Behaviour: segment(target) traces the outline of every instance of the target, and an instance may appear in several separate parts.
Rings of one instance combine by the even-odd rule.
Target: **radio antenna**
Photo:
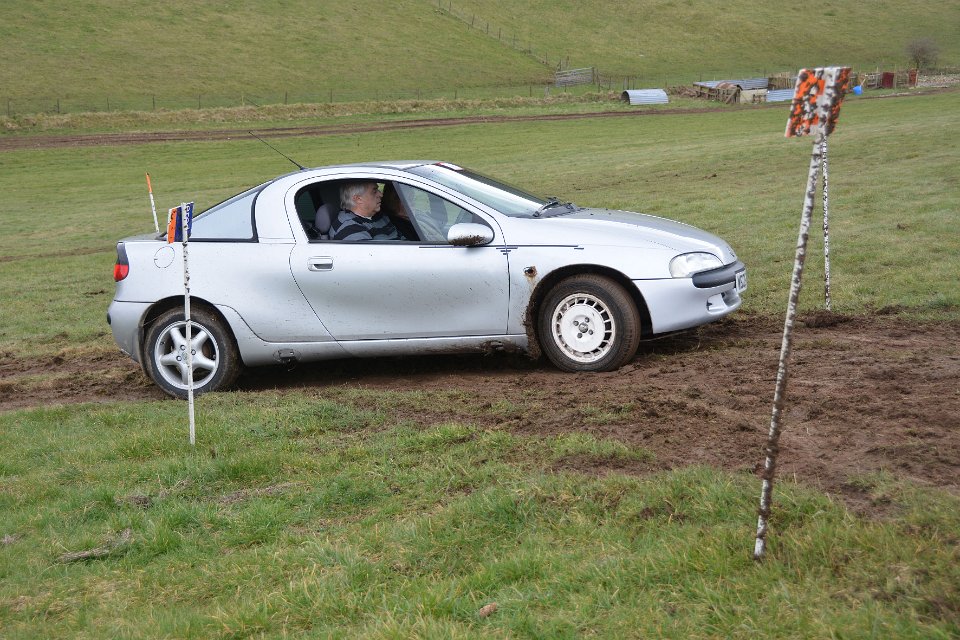
[[[305,170],[305,167],[288,156],[284,154],[251,131],[248,131],[249,134],[289,161],[299,168],[301,170]]]

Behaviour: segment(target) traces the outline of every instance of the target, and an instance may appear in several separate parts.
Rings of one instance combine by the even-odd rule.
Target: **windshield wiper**
[[[540,208],[533,212],[533,218],[539,218],[542,213],[548,209],[552,209],[554,207],[577,207],[571,202],[561,202],[554,196],[550,196],[540,207]]]
[[[556,197],[549,197],[547,202],[540,206],[532,215],[534,217],[539,217],[546,210],[552,207],[561,205],[559,201]]]
[[[563,214],[577,211],[579,207],[571,202],[562,203],[555,197],[550,197],[546,203],[545,203],[534,212],[533,217],[540,217],[547,209],[551,209],[555,207],[565,207],[567,211],[554,213],[554,215],[563,215]]]

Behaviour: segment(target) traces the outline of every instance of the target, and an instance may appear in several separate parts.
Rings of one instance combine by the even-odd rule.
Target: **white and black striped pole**
[[[187,377],[189,431],[189,439],[191,446],[195,446],[195,420],[194,397],[193,358],[193,348],[191,310],[188,246],[190,223],[192,217],[193,203],[181,203],[181,228],[184,282],[184,305]]]
[[[827,136],[824,134],[820,147],[821,160],[823,179],[823,222],[824,244],[824,270],[825,309],[831,312],[830,269],[829,219],[828,175]]]

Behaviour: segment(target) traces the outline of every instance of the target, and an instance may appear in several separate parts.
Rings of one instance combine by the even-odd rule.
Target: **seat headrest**
[[[332,222],[332,216],[336,214],[332,209],[329,204],[322,204],[317,210],[314,225],[317,230],[324,236],[328,235]]]

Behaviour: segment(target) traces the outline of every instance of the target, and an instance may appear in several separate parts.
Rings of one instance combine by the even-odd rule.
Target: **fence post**
[[[155,111],[156,109],[156,99],[154,94],[152,97],[153,110]]]
[[[201,94],[198,94],[198,110],[202,109],[201,108]]]
[[[288,91],[285,91],[284,98],[284,104],[287,105],[288,103]]]
[[[8,117],[12,117],[12,110],[11,99],[8,99],[7,103],[7,111]]]
[[[57,113],[60,114],[61,112],[60,104],[60,100],[58,97],[57,102]]]

